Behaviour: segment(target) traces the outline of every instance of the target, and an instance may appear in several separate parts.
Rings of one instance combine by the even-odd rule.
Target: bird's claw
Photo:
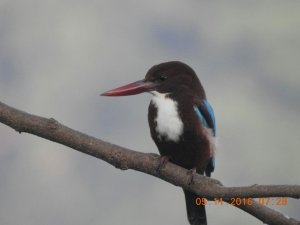
[[[159,173],[164,166],[165,168],[166,163],[169,161],[169,157],[167,156],[161,156],[159,159],[158,168],[157,166],[157,170]]]
[[[156,158],[160,158],[161,156],[159,154],[153,153],[148,153],[149,156]]]
[[[194,182],[194,175],[197,173],[196,168],[192,168],[194,169],[191,169],[187,171],[188,179],[188,185],[192,185]]]

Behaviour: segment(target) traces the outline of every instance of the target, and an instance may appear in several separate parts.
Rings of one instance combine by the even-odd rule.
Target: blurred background
[[[98,96],[104,91],[142,78],[150,67],[164,61],[179,60],[188,64],[196,71],[204,86],[217,118],[218,143],[216,169],[213,177],[219,179],[227,186],[241,186],[257,184],[300,184],[299,170],[300,144],[299,126],[300,100],[300,1],[191,1],[172,0],[133,1],[27,0],[0,0],[0,101],[33,114],[56,119],[68,126],[104,140],[139,151],[158,153],[151,139],[147,122],[147,109],[151,96],[147,94],[120,98],[110,98]],[[109,225],[126,224],[167,224],[178,225],[187,224],[184,199],[181,189],[156,178],[134,171],[121,171],[102,161],[75,151],[63,146],[25,133],[20,134],[0,123],[0,224],[6,225],[69,224]],[[208,224],[262,224],[259,220],[234,207],[207,205]],[[299,220],[300,201],[288,199],[288,206],[271,206],[277,210]]]

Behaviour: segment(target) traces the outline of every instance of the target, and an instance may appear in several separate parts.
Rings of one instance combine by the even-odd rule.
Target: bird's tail
[[[185,198],[186,201],[187,215],[189,222],[192,225],[207,225],[207,221],[206,216],[205,206],[201,204],[199,205],[196,204],[196,201],[197,195],[191,192],[184,190]]]

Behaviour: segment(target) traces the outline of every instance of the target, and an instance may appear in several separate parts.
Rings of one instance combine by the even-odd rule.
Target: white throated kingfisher
[[[214,171],[215,163],[214,155],[215,149],[216,124],[213,110],[206,98],[205,92],[196,74],[192,68],[182,62],[176,61],[172,61],[159,64],[152,67],[147,73],[144,79],[113,89],[102,94],[104,96],[123,96],[139,94],[145,92],[149,92],[153,96],[148,109],[148,121],[152,138],[157,146],[161,155],[168,158],[172,162],[189,170],[196,170],[197,173],[208,176]],[[197,195],[184,189],[188,219],[191,225],[202,225],[207,224],[205,208],[204,205],[196,205],[196,201]]]

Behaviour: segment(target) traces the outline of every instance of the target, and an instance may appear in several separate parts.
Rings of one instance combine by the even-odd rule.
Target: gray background
[[[118,98],[99,97],[99,93],[120,85],[140,79],[152,65],[168,60],[182,60],[194,68],[205,87],[209,99],[215,110],[219,141],[216,170],[213,176],[229,186],[237,186],[257,184],[300,184],[299,170],[300,82],[299,72],[300,68],[300,1],[182,1],[178,0],[160,1],[123,1],[13,0],[0,0],[0,91],[1,101],[28,112],[47,117],[52,117],[73,128],[107,141],[143,152],[158,152],[150,137],[147,121],[147,109],[151,96],[147,94],[137,96]],[[183,194],[180,189],[156,178],[133,171],[120,171],[104,162],[77,152],[55,143],[27,134],[20,134],[0,123],[1,148],[0,153],[0,225],[71,224],[107,225],[128,224],[167,224],[178,225],[187,224]],[[234,207],[208,205],[207,210],[209,224],[262,224],[258,220]],[[278,210],[299,219],[300,202],[289,198],[288,206],[274,207]]]

